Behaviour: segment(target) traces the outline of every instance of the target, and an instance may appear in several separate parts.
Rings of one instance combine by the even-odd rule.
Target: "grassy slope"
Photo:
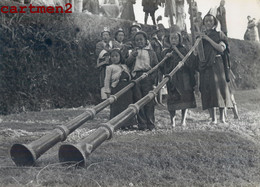
[[[51,130],[56,126],[84,112],[84,108],[55,110],[49,110],[41,112],[32,112],[0,117],[2,121],[0,128],[1,140],[2,144],[0,150],[0,173],[2,177],[0,183],[4,186],[23,185],[60,186],[122,186],[170,186],[257,186],[260,182],[260,163],[259,159],[260,153],[259,148],[260,129],[259,124],[260,118],[259,113],[260,109],[258,104],[260,99],[260,90],[251,90],[249,91],[240,91],[236,93],[241,120],[235,121],[230,113],[228,125],[220,124],[213,126],[207,123],[208,114],[197,109],[189,112],[187,128],[177,127],[173,130],[169,125],[169,118],[166,110],[156,110],[156,124],[158,129],[153,132],[140,132],[134,131],[128,132],[118,131],[112,139],[103,144],[89,157],[86,167],[77,168],[62,166],[58,163],[57,154],[58,145],[51,149],[38,160],[36,167],[28,168],[15,167],[8,155],[8,149],[14,142],[28,143],[46,133],[44,130]],[[66,141],[74,143],[86,136],[90,130],[108,119],[109,110],[105,109],[92,121],[70,135]]]

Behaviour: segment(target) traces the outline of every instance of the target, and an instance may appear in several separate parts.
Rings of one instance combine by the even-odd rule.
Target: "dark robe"
[[[169,111],[181,110],[184,109],[191,108],[195,108],[196,106],[195,98],[194,93],[194,89],[193,89],[195,85],[194,70],[185,65],[177,71],[173,76],[171,80],[167,82],[167,89],[168,93],[167,100],[167,106]],[[163,53],[164,57],[167,53],[174,51],[173,56],[169,58],[165,61],[164,70],[164,74],[169,74],[177,65],[182,59],[181,58],[172,48],[168,48],[170,49],[166,49]],[[184,57],[187,53],[187,49],[180,45],[176,47]]]
[[[221,31],[225,33],[225,35],[227,35],[227,31],[226,16],[226,11],[225,7],[221,7],[221,6],[217,8],[217,13],[216,17],[219,21],[221,26]]]
[[[83,3],[83,10],[87,10],[93,14],[99,14],[99,1],[97,0],[84,0]]]
[[[125,93],[120,97],[117,100],[117,101],[110,105],[110,119],[111,119],[119,114],[127,108],[128,106],[129,105],[133,103],[133,92],[131,88],[130,90]],[[119,83],[118,84],[115,88],[111,88],[111,94],[113,95],[121,90],[125,87],[130,83],[130,79],[129,75],[125,72],[123,71],[120,77]],[[136,123],[135,117],[133,117],[123,124],[122,125],[121,127],[123,128],[135,125]]]
[[[147,13],[154,13],[158,8],[158,4],[157,0],[142,0],[143,11]]]
[[[204,51],[206,62],[199,62],[200,82],[200,88],[202,104],[202,107],[204,110],[209,108],[218,107],[222,108],[227,107],[232,107],[232,105],[229,88],[226,79],[224,69],[223,61],[220,53],[207,41],[203,40]],[[211,39],[217,43],[224,41],[220,37],[220,33],[215,30],[212,30],[206,34],[211,38]]]
[[[122,6],[123,6],[121,15],[121,19],[129,20],[134,21],[135,21],[135,17],[133,5],[134,4],[137,2],[134,0],[127,0],[125,1],[124,1]]]

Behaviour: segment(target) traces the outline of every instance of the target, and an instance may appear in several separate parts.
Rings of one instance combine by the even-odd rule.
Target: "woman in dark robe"
[[[122,11],[120,18],[123,19],[128,20],[135,21],[135,17],[133,5],[134,4],[136,3],[136,0],[122,0],[122,8],[121,13]]]
[[[193,92],[195,84],[194,71],[187,66],[185,65],[174,74],[171,80],[167,82],[167,89],[168,93],[167,102],[167,107],[170,114],[171,120],[171,124],[173,127],[175,126],[176,110],[182,110],[182,118],[181,125],[184,126],[186,125],[186,119],[188,108],[195,108],[196,106],[195,97]],[[163,56],[169,57],[165,62],[164,70],[164,74],[169,74],[178,64],[184,57],[188,52],[186,48],[182,44],[182,36],[180,31],[177,26],[170,28],[169,42],[170,40],[171,47],[163,51]]]
[[[158,0],[142,0],[143,11],[145,12],[145,16],[144,23],[147,24],[148,17],[149,13],[151,17],[153,22],[153,25],[156,25],[155,16],[155,12],[158,8]]]
[[[204,48],[205,62],[199,61],[198,67],[200,74],[200,90],[201,94],[202,106],[203,110],[209,109],[212,119],[212,123],[217,124],[216,112],[216,108],[219,108],[220,112],[220,122],[225,123],[224,107],[228,107],[232,108],[232,105],[230,93],[227,81],[225,75],[223,61],[221,55],[226,48],[225,40],[227,42],[227,38],[223,32],[216,32],[217,23],[217,19],[211,14],[207,14],[203,20],[203,24],[206,28],[206,33],[201,35],[203,43]]]

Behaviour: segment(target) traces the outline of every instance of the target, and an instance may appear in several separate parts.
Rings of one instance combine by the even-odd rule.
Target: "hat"
[[[117,36],[119,32],[123,32],[125,34],[124,30],[121,28],[120,28],[115,32],[115,36]]]
[[[216,17],[217,13],[217,7],[213,7],[215,8],[210,8],[210,9],[207,14],[209,14],[215,17]]]
[[[108,27],[104,27],[103,32],[102,30],[101,35],[105,32],[108,32],[110,35],[110,29]]]
[[[144,39],[148,40],[148,38],[147,34],[143,31],[138,31],[134,36],[134,40],[136,36],[141,34],[146,38]]]
[[[138,28],[138,30],[141,30],[142,29],[140,24],[139,24],[135,22],[130,26],[130,30],[134,27]]]

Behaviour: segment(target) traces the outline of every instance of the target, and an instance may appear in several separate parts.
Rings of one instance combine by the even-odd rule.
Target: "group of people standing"
[[[150,37],[146,34],[138,24],[134,24],[130,27],[129,36],[126,38],[126,32],[120,28],[116,31],[113,38],[110,31],[107,27],[101,33],[102,40],[96,46],[96,52],[98,56],[97,65],[100,70],[100,83],[102,95],[104,99],[117,92],[130,83],[131,80],[136,79],[158,64],[162,59],[166,59],[164,65],[158,69],[158,72],[153,73],[143,80],[135,85],[134,88],[127,92],[111,105],[110,118],[114,117],[127,108],[129,104],[136,102],[146,95],[151,91],[158,82],[158,74],[166,75],[170,73],[184,57],[188,52],[189,46],[184,43],[184,38],[180,28],[175,24],[170,29],[165,29],[162,25],[157,27]],[[230,85],[225,74],[223,59],[224,54],[228,46],[227,38],[225,33],[216,31],[218,22],[216,17],[208,13],[202,20],[205,31],[198,36],[202,38],[204,49],[205,60],[201,61],[198,56],[198,51],[194,52],[185,63],[183,67],[167,82],[167,108],[169,112],[171,120],[171,125],[175,127],[176,113],[177,110],[181,110],[182,116],[181,125],[185,127],[186,123],[187,110],[190,108],[195,108],[196,104],[194,92],[195,87],[198,86],[201,93],[202,109],[210,111],[211,122],[217,124],[216,109],[219,108],[220,114],[220,123],[226,123],[225,116],[225,108],[234,108],[236,103],[232,97]],[[152,100],[143,108],[141,108],[136,118],[134,117],[121,127],[131,129],[136,124],[139,130],[152,130],[156,127],[154,114],[156,101]],[[199,72],[199,82],[195,78],[195,72]],[[237,109],[233,117],[238,118]]]
[[[83,10],[81,11],[85,12],[98,15],[101,15],[112,18],[119,18],[128,20],[135,21],[134,7],[133,6],[136,2],[136,0],[83,0]]]
[[[119,18],[127,20],[135,21],[135,14],[133,5],[136,4],[136,0],[83,0],[83,12],[89,12],[93,14],[100,14],[112,18]],[[164,16],[169,18],[169,20],[174,20],[170,25],[174,22],[179,26],[181,30],[185,30],[185,21],[186,15],[184,9],[184,0],[142,0],[141,3],[145,15],[144,18],[144,24],[147,24],[148,18],[150,16],[154,25],[156,25],[155,13],[161,5],[164,9]]]

